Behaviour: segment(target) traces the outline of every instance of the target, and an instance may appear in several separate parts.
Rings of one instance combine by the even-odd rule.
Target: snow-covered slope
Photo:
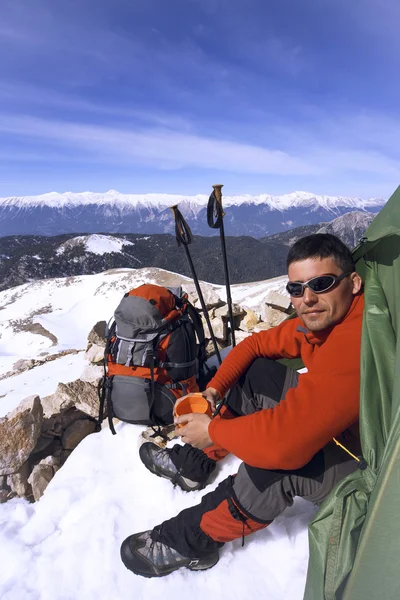
[[[141,426],[119,424],[116,437],[107,429],[85,438],[52,480],[38,503],[31,504],[21,499],[14,499],[0,506],[0,597],[4,600],[123,600],[157,598],[168,600],[189,597],[193,600],[231,598],[235,600],[262,597],[278,600],[301,600],[306,576],[308,553],[307,525],[315,510],[314,506],[300,499],[267,529],[247,538],[243,549],[240,540],[224,545],[219,563],[211,570],[203,573],[192,573],[183,569],[163,579],[148,580],[134,575],[125,569],[119,557],[120,544],[127,535],[150,528],[183,509],[199,502],[202,496],[237,469],[239,461],[231,456],[222,462],[211,485],[204,490],[188,494],[149,473],[140,462],[137,450]],[[88,332],[97,320],[109,318],[121,297],[127,290],[144,282],[174,285],[191,283],[186,277],[158,269],[116,270],[95,275],[35,282],[0,293],[1,310],[0,371],[3,376],[18,358],[35,358],[73,349],[81,351],[0,381],[0,417],[29,393],[46,395],[54,391],[58,382],[76,379],[85,366],[84,351]],[[233,300],[258,310],[270,289],[283,290],[285,277],[268,281],[232,287]],[[223,288],[213,286],[223,295]]]
[[[122,239],[118,239],[111,236],[96,234],[86,236],[78,236],[68,240],[59,246],[56,252],[58,254],[62,254],[66,250],[78,246],[82,246],[87,251],[98,255],[102,255],[106,253],[117,252],[121,252],[123,246],[135,245],[130,241]]]

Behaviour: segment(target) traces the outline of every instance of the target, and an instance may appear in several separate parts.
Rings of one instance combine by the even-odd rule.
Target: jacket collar
[[[303,333],[308,343],[315,345],[320,345],[325,342],[331,332],[340,325],[351,321],[359,315],[360,309],[362,313],[364,302],[364,295],[362,291],[355,295],[351,305],[345,317],[338,323],[324,330],[317,332],[310,332],[299,318],[300,323],[296,330],[299,332]]]

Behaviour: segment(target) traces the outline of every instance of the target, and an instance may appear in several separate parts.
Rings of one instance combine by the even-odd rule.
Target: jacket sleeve
[[[278,326],[262,332],[253,334],[234,347],[223,361],[216,374],[206,387],[214,387],[219,392],[221,399],[225,394],[231,388],[246,371],[255,359],[262,357],[269,358],[275,360],[281,358],[296,358],[300,357],[301,342],[303,335],[296,331],[299,324],[301,324],[300,319],[294,318],[283,322]]]
[[[285,398],[272,409],[265,409],[250,415],[229,420],[219,419],[212,420],[209,426],[209,434],[214,443],[232,453],[251,466],[267,469],[281,469],[290,470],[300,468],[309,462],[316,452],[325,446],[333,437],[338,435],[358,420],[359,408],[360,327],[352,330],[335,331],[330,335],[331,339],[320,348],[312,366],[312,373],[300,374],[298,386],[289,390]]]

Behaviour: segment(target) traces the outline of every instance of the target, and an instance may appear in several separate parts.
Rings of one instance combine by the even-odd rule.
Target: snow
[[[81,443],[51,482],[39,502],[30,504],[23,500],[12,500],[0,507],[0,593],[2,600],[108,600],[112,598],[119,600],[158,598],[175,600],[184,596],[194,600],[229,598],[233,600],[262,597],[277,600],[299,600],[303,597],[308,555],[307,523],[316,511],[312,505],[300,499],[268,528],[247,538],[242,549],[240,540],[226,544],[220,553],[220,561],[212,570],[195,574],[183,568],[164,578],[150,580],[134,575],[123,566],[119,556],[120,543],[130,534],[149,529],[183,509],[198,503],[203,495],[215,488],[218,483],[237,470],[238,460],[232,457],[223,460],[214,483],[200,492],[186,493],[148,472],[139,460],[137,448],[141,427],[123,424],[117,427],[117,435],[113,437],[108,429],[88,437]]]
[[[131,209],[139,205],[151,208],[165,208],[178,204],[187,204],[193,210],[204,208],[208,202],[209,194],[199,194],[194,196],[166,194],[159,193],[155,194],[123,194],[113,189],[104,193],[84,192],[77,193],[71,192],[60,193],[52,192],[36,196],[29,196],[0,198],[0,206],[9,207],[13,206],[20,207],[47,206],[55,208],[94,205],[102,206],[111,205],[122,210]],[[352,207],[356,209],[363,210],[384,204],[384,200],[380,198],[372,198],[366,199],[338,196],[316,195],[309,192],[297,191],[292,193],[275,196],[270,194],[227,196],[223,197],[224,206],[238,206],[248,203],[257,205],[264,204],[272,209],[283,210],[296,207],[318,206],[329,210],[339,207]]]
[[[239,304],[241,306],[252,310],[256,313],[260,315],[268,293],[273,290],[287,297],[287,293],[285,287],[288,280],[286,276],[280,276],[278,277],[263,281],[244,284],[235,284],[231,286],[231,295],[233,303]],[[226,286],[214,286],[217,292],[224,301],[226,301]]]
[[[134,243],[127,240],[99,234],[94,234],[92,235],[75,237],[68,240],[59,246],[56,252],[57,256],[61,254],[66,250],[78,245],[84,246],[87,251],[98,255],[102,255],[106,253],[117,252],[121,252],[123,247],[123,246],[134,245]]]
[[[55,393],[58,382],[65,383],[73,381],[79,378],[85,366],[84,352],[78,354],[70,354],[36,367],[34,367],[34,375],[31,370],[27,370],[18,375],[4,379],[0,381],[0,418],[4,416],[18,406],[23,399],[30,395],[39,395],[42,397]]]
[[[207,572],[193,573],[183,568],[165,578],[148,580],[135,575],[124,568],[119,556],[120,543],[130,534],[151,528],[180,511],[199,502],[202,496],[216,487],[218,483],[237,470],[239,460],[231,456],[220,463],[211,485],[199,492],[186,493],[148,472],[140,461],[137,450],[141,426],[118,424],[116,437],[107,428],[84,439],[52,480],[39,502],[31,504],[20,498],[0,505],[0,596],[2,600],[123,600],[155,598],[175,600],[184,596],[194,600],[229,598],[233,600],[261,597],[277,600],[299,600],[303,597],[308,557],[307,525],[317,509],[300,498],[268,528],[247,538],[242,549],[240,540],[226,544],[221,551],[219,564]],[[32,282],[0,293],[0,373],[8,372],[19,358],[40,358],[69,349],[79,350],[78,354],[65,356],[0,381],[0,418],[16,406],[21,399],[32,394],[45,396],[54,392],[59,381],[72,381],[80,376],[86,365],[84,355],[89,331],[98,320],[108,320],[125,292],[129,289],[146,282],[168,285],[183,285],[191,279],[160,269],[118,269],[95,275]],[[260,306],[270,289],[283,291],[286,279],[282,278],[232,287],[233,302],[246,302],[250,308]],[[54,338],[28,329],[37,323]],[[223,296],[224,287],[212,286]]]

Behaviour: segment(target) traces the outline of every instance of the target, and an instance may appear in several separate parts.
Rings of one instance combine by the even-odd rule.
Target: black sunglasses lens
[[[335,281],[334,277],[329,275],[325,276],[320,276],[313,279],[308,282],[308,285],[312,291],[316,293],[320,293],[328,289],[333,285]]]
[[[286,289],[289,294],[290,295],[294,297],[299,297],[302,295],[303,291],[303,287],[300,283],[294,282],[289,282],[286,287]]]

